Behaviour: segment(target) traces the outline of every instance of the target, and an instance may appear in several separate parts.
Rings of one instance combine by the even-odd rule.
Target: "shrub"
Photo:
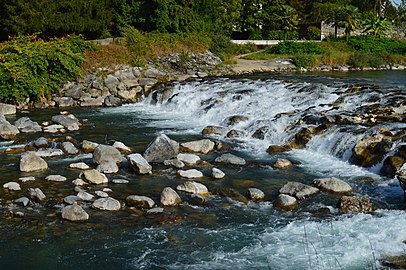
[[[318,28],[314,26],[309,26],[306,30],[306,39],[311,40],[320,40],[321,38],[321,30]]]
[[[312,54],[308,54],[298,53],[299,54],[295,54],[292,59],[294,64],[298,68],[305,67],[303,68],[309,67],[313,67],[318,65],[319,63],[319,57],[316,55]]]
[[[0,44],[0,101],[12,103],[17,103],[28,98],[31,102],[50,97],[51,94],[59,91],[61,84],[76,77],[80,74],[80,67],[84,60],[83,51],[94,48],[92,44],[84,41],[78,37],[73,37],[54,39],[47,41],[39,39],[34,35],[29,36],[18,36],[11,40]]]
[[[295,40],[299,39],[299,35],[297,31],[293,31],[275,30],[269,30],[271,31],[267,31],[264,35],[264,39],[273,40]]]
[[[287,55],[300,53],[307,54],[321,54],[323,53],[323,49],[319,47],[316,43],[308,42],[299,42],[283,41],[276,45],[267,49],[266,52],[272,54],[276,54]]]

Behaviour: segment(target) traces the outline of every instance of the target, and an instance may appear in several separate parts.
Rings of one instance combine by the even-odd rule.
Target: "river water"
[[[380,259],[386,256],[405,254],[406,250],[406,216],[403,192],[396,179],[391,179],[378,175],[383,162],[366,168],[351,164],[351,152],[356,142],[364,136],[376,134],[383,127],[392,132],[399,132],[406,129],[406,123],[391,121],[372,126],[348,125],[334,125],[310,140],[305,148],[272,155],[266,152],[268,145],[286,145],[301,128],[314,125],[313,121],[302,120],[366,112],[370,105],[405,104],[406,72],[373,72],[286,74],[264,74],[240,77],[199,79],[175,84],[144,99],[141,103],[114,108],[84,108],[68,109],[85,123],[78,132],[48,136],[60,141],[67,135],[74,137],[79,144],[83,139],[104,143],[116,140],[124,142],[136,152],[142,152],[154,137],[162,133],[180,142],[203,138],[200,131],[208,125],[227,126],[227,119],[232,116],[244,116],[244,120],[227,128],[241,131],[238,139],[217,135],[207,137],[232,145],[231,152],[248,160],[250,165],[243,167],[217,166],[228,175],[222,180],[198,179],[211,190],[225,187],[235,189],[244,194],[249,187],[258,187],[266,193],[265,202],[244,204],[212,195],[207,204],[199,205],[190,200],[186,194],[180,194],[186,202],[177,207],[166,209],[162,217],[150,217],[139,211],[101,212],[84,206],[91,218],[86,223],[73,223],[61,220],[59,212],[61,204],[51,207],[44,204],[26,208],[6,203],[22,196],[28,187],[40,187],[49,198],[60,201],[66,195],[75,194],[71,182],[48,184],[42,179],[49,174],[63,174],[73,181],[79,173],[65,168],[70,162],[83,161],[91,165],[91,154],[47,159],[50,169],[44,174],[38,174],[35,182],[21,184],[23,192],[0,191],[3,207],[0,233],[0,269],[265,269],[375,269],[381,267]],[[339,196],[322,193],[300,202],[297,212],[284,212],[274,208],[271,202],[286,182],[297,181],[309,184],[317,177],[334,177],[347,181],[354,188],[356,194],[370,197],[377,209],[371,214],[340,214],[336,207]],[[122,178],[130,181],[128,185],[107,184],[113,191],[111,196],[122,201],[130,194],[146,195],[158,202],[160,191],[167,186],[175,187],[183,182],[172,169],[156,164],[152,176],[138,176],[124,164],[117,175],[109,175],[109,179]],[[9,146],[22,145],[40,135],[20,136],[15,142],[0,142],[0,184],[17,180],[21,173],[17,171],[20,154],[3,154]],[[19,114],[7,119],[12,122],[22,116],[28,116],[37,122],[47,121],[60,110],[51,109]],[[289,158],[296,165],[291,169],[277,170],[270,167],[277,157]],[[24,212],[25,218],[10,217],[9,210]],[[200,156],[211,164],[219,153]],[[391,151],[404,144],[403,139],[396,139]],[[361,91],[348,92],[353,85],[360,86]],[[198,167],[208,176],[209,167]],[[261,129],[261,136],[252,136]],[[92,187],[90,192],[102,188]]]

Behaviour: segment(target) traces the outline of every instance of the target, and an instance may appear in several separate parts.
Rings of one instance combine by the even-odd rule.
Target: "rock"
[[[69,168],[73,169],[77,169],[84,170],[90,169],[90,168],[87,164],[83,162],[78,162],[80,163],[73,163],[69,165]]]
[[[121,154],[115,147],[107,145],[99,145],[94,149],[93,156],[93,160],[96,164],[109,163],[107,162],[121,163],[123,160],[123,156],[122,158]]]
[[[75,103],[73,98],[71,97],[57,97],[53,99],[55,101],[57,106],[61,108],[68,107],[72,107]]]
[[[293,166],[292,162],[286,159],[281,158],[277,158],[275,162],[272,166],[274,168],[279,169],[288,168]]]
[[[224,178],[225,177],[225,173],[219,169],[215,168],[212,168],[211,174],[213,178],[218,179]]]
[[[113,190],[109,188],[103,188],[103,192],[113,192]]]
[[[143,156],[137,153],[136,154],[132,154],[127,156],[128,161],[131,166],[134,170],[135,171],[140,174],[148,174],[152,173],[152,167],[148,162]]]
[[[189,193],[196,194],[200,195],[205,196],[209,195],[209,192],[206,186],[200,183],[192,181],[188,181],[184,183],[177,186],[176,190],[183,191]]]
[[[232,129],[232,130],[229,131],[226,135],[227,138],[241,138],[246,136],[246,133],[244,131]]]
[[[264,199],[265,197],[265,195],[263,191],[257,188],[249,188],[247,192],[247,196],[252,200],[255,201],[260,201]]]
[[[196,155],[192,154],[189,154],[181,153],[177,155],[177,159],[181,161],[185,164],[190,166],[191,165],[195,165],[199,160],[200,162],[200,157]]]
[[[398,180],[400,184],[400,185],[405,192],[406,192],[406,167],[404,164],[397,172],[396,177]]]
[[[50,175],[46,177],[45,180],[50,181],[59,182],[63,182],[67,180],[67,178],[63,176],[59,175]]]
[[[118,79],[114,76],[109,74],[109,76],[108,74],[104,81],[105,86],[111,91],[117,90],[116,89],[116,88],[119,84],[120,83]]]
[[[369,167],[381,161],[384,157],[390,150],[391,144],[383,135],[379,134],[371,137],[366,137],[357,142],[353,149],[353,155],[351,161],[355,164],[365,167]]]
[[[69,154],[74,155],[79,153],[79,150],[77,149],[73,143],[69,142],[63,142],[62,145],[62,149],[65,153]]]
[[[116,173],[120,170],[119,169],[118,165],[114,162],[104,162],[106,163],[99,164],[96,169],[98,171],[102,173]]]
[[[47,139],[45,137],[41,137],[37,139],[33,142],[33,143],[36,148],[47,148],[49,147],[49,143]]]
[[[350,185],[342,180],[339,179],[334,177],[330,177],[332,178],[323,178],[315,179],[313,182],[314,186],[315,185],[319,188],[324,191],[336,193],[348,193],[353,191]]]
[[[171,166],[179,169],[184,167],[186,165],[181,161],[180,161],[176,158],[177,159],[172,159],[166,160],[162,163],[166,166]]]
[[[154,207],[155,206],[155,202],[150,198],[145,196],[131,195],[126,198],[126,203],[130,206],[132,206],[143,209],[149,209]]]
[[[81,200],[81,198],[77,196],[73,195],[68,195],[70,196],[66,196],[64,199],[64,202],[67,204],[72,205],[76,203],[77,201]]]
[[[222,136],[226,135],[228,131],[227,128],[222,127],[218,126],[207,126],[202,130],[202,134],[207,135],[218,135]]]
[[[114,73],[114,76],[118,78],[121,81],[128,79],[136,79],[135,75],[134,74],[132,69],[125,69],[123,70],[119,70]]]
[[[16,106],[14,105],[7,104],[3,103],[0,103],[0,113],[5,115],[16,114]]]
[[[82,94],[83,90],[83,86],[80,84],[76,84],[78,85],[72,85],[66,90],[64,94],[66,97],[70,97],[75,99],[79,99]]]
[[[122,90],[118,91],[118,94],[117,94],[120,98],[126,102],[132,103],[137,102],[138,98],[138,94],[142,91],[142,88],[139,86],[130,90]]]
[[[160,207],[155,207],[151,209],[146,212],[147,215],[160,214],[164,212],[164,209]]]
[[[178,204],[181,203],[181,199],[177,192],[171,188],[170,187],[165,187],[161,193],[161,196],[160,201],[163,206],[173,206]]]
[[[244,204],[248,204],[248,199],[239,192],[237,190],[230,188],[223,188],[217,191],[218,194],[223,197],[226,197],[232,200],[244,203]]]
[[[63,208],[61,211],[62,218],[71,221],[82,221],[87,220],[89,219],[89,215],[86,212],[81,206],[77,205],[71,205]]]
[[[46,196],[45,195],[42,191],[41,189],[37,188],[29,188],[27,191],[27,197],[34,201],[39,202],[45,200]]]
[[[117,184],[127,184],[130,182],[128,180],[122,179],[114,179],[113,178],[112,183]]]
[[[400,255],[394,256],[385,256],[382,260],[381,258],[380,263],[383,267],[380,269],[406,269],[406,255],[404,254]]]
[[[94,197],[95,196],[84,191],[79,191],[77,195],[77,198],[78,196],[81,200],[86,201],[93,201]]]
[[[112,211],[116,211],[120,210],[121,206],[120,202],[117,200],[113,198],[109,197],[105,198],[101,198],[94,201],[92,205],[94,209],[95,208],[101,210]]]
[[[8,182],[4,184],[3,187],[3,188],[13,191],[17,191],[21,190],[21,189],[20,185],[16,182]]]
[[[121,99],[112,95],[105,97],[104,102],[103,102],[106,107],[118,107],[122,105],[122,103]]]
[[[118,141],[115,141],[112,146],[118,150],[123,153],[129,153],[133,151],[127,146],[123,143]]]
[[[230,117],[225,120],[226,124],[226,125],[230,126],[234,126],[241,122],[246,121],[249,119],[247,116],[237,115],[235,115]]]
[[[339,201],[337,206],[341,212],[347,213],[348,212],[361,212],[365,213],[374,211],[373,210],[373,205],[369,198],[368,197],[352,196],[342,196]]]
[[[60,149],[49,148],[47,149],[41,149],[35,152],[37,156],[42,157],[51,157],[60,156],[64,154],[64,152]]]
[[[83,172],[85,178],[89,183],[94,184],[101,184],[108,183],[108,179],[104,174],[97,171],[97,170],[91,169],[93,170],[87,170]]]
[[[82,150],[86,153],[93,153],[96,147],[100,145],[97,143],[86,140],[83,140],[82,145]]]
[[[232,154],[227,153],[220,156],[215,159],[215,162],[220,163],[222,163],[234,165],[246,165],[246,161],[242,158],[236,156]]]
[[[208,139],[204,139],[200,140],[183,143],[181,145],[182,150],[187,152],[200,153],[206,154],[214,150],[215,144],[214,142]]]
[[[307,197],[315,194],[319,192],[319,189],[316,188],[302,183],[296,182],[289,182],[283,186],[279,191],[281,194],[285,194],[296,197],[298,199],[303,199]]]
[[[48,165],[46,161],[40,157],[34,152],[27,152],[27,153],[23,155],[20,161],[20,171],[23,172],[28,172],[46,170],[48,169]]]
[[[26,197],[22,197],[20,198],[15,200],[14,202],[18,204],[22,204],[23,206],[27,206],[30,202],[30,200]]]
[[[24,183],[30,181],[35,181],[36,180],[35,177],[29,176],[31,177],[22,177],[18,179]]]
[[[286,211],[292,211],[296,209],[297,207],[297,202],[296,198],[285,194],[279,194],[273,204],[275,208],[276,207]]]
[[[79,130],[79,128],[81,125],[79,121],[76,117],[71,114],[67,114],[69,115],[57,115],[52,117],[52,121],[63,126],[64,127],[68,130],[71,131]]]
[[[103,105],[105,100],[105,97],[100,96],[102,97],[92,98],[85,98],[80,102],[80,106],[83,107],[99,107]]]
[[[178,170],[177,173],[178,176],[191,179],[192,178],[199,178],[203,177],[203,173],[195,169],[192,169],[188,170]]]
[[[95,191],[95,193],[98,197],[105,198],[109,197],[108,193],[107,193],[103,191]]]
[[[46,133],[50,133],[53,134],[57,133],[61,133],[65,132],[64,126],[57,124],[53,125],[51,125],[44,127],[43,131]]]
[[[27,117],[21,117],[23,118],[19,118],[14,124],[20,131],[20,132],[27,133],[33,133],[40,132],[42,131],[42,127],[36,122],[34,122],[30,119]]]
[[[164,72],[160,71],[155,68],[151,68],[147,69],[144,73],[144,76],[150,78],[162,78],[168,75]]]
[[[396,156],[389,156],[385,159],[382,167],[380,171],[381,174],[391,178],[395,177],[397,171],[400,170],[400,169],[406,161],[403,157],[398,156],[394,155]]]
[[[3,121],[1,122],[0,123],[0,137],[6,140],[13,140],[16,136],[16,135],[20,133],[18,129],[18,128],[13,125],[12,125],[7,121]]]
[[[168,159],[174,158],[178,155],[179,151],[179,143],[162,134],[162,135],[158,136],[153,142],[149,144],[143,155],[144,158],[149,162],[162,162]]]
[[[82,186],[86,184],[86,182],[79,178],[78,178],[72,181],[72,183],[73,185],[78,186]]]

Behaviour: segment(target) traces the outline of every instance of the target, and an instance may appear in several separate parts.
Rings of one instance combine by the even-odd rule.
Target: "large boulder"
[[[207,196],[209,193],[209,192],[206,186],[200,183],[192,181],[188,181],[184,183],[179,185],[178,185],[176,189],[180,191],[184,191],[185,192],[199,195],[203,196]]]
[[[18,129],[18,128],[13,125],[11,125],[8,121],[4,119],[5,120],[0,121],[0,137],[6,140],[11,140],[15,138],[17,134],[19,134],[20,133]]]
[[[261,190],[257,188],[249,188],[247,192],[247,196],[253,201],[260,201],[264,199],[265,197],[265,193]]]
[[[339,179],[334,177],[330,177],[332,178],[323,178],[315,179],[313,182],[314,186],[315,185],[319,188],[324,191],[336,193],[347,193],[352,192],[352,189],[350,185],[342,180]]]
[[[369,167],[381,161],[384,157],[390,150],[392,144],[386,137],[381,134],[376,135],[371,137],[365,137],[357,142],[353,149],[353,155],[351,161],[355,164],[365,167]]]
[[[143,155],[145,159],[149,162],[164,162],[164,161],[169,159],[174,158],[178,155],[179,151],[179,143],[162,134],[162,135],[158,136],[153,142],[149,144]]]
[[[303,199],[319,192],[319,189],[299,182],[289,182],[283,186],[279,191],[279,193],[284,194],[285,194],[296,197],[298,199]]]
[[[214,150],[215,144],[214,142],[208,139],[204,139],[200,140],[182,143],[181,146],[182,150],[187,152],[200,153],[206,154]]]
[[[137,153],[129,155],[128,154],[127,158],[130,165],[137,173],[142,174],[148,174],[152,172],[152,167],[145,158],[141,155]]]
[[[82,144],[82,148],[83,152],[88,153],[93,153],[96,147],[100,145],[97,143],[86,140],[83,140]]]
[[[405,164],[406,160],[402,157],[395,155],[393,156],[389,156],[385,159],[382,167],[380,171],[381,174],[392,178],[395,176],[397,171]]]
[[[123,161],[123,157],[121,155],[120,151],[118,151],[115,147],[107,145],[99,145],[94,149],[93,156],[93,161],[97,164],[99,164],[111,162],[119,163]]]
[[[154,207],[155,206],[155,202],[150,198],[145,196],[131,195],[127,197],[126,200],[127,205],[132,206],[143,209],[149,209]]]
[[[16,106],[14,105],[7,104],[3,103],[0,103],[0,114],[8,115],[12,114],[16,114]]]
[[[369,198],[368,197],[352,196],[342,196],[339,201],[337,206],[341,212],[347,213],[348,212],[361,212],[365,213],[374,211],[373,210],[373,205]]]
[[[100,210],[111,211],[116,211],[120,210],[121,206],[120,202],[117,200],[113,198],[109,197],[105,198],[101,198],[94,201],[92,205],[94,209],[95,208]]]
[[[274,207],[287,211],[292,211],[296,209],[298,204],[296,198],[285,194],[279,194],[278,196],[273,203]]]
[[[20,132],[27,133],[33,133],[40,132],[42,131],[42,127],[36,122],[33,121],[27,117],[21,117],[23,118],[19,118],[14,124],[20,131]]]
[[[73,115],[72,114],[69,114],[65,115],[56,115],[52,117],[52,121],[63,126],[68,130],[71,131],[79,130],[79,128],[81,125],[81,124],[77,118]]]
[[[87,213],[81,206],[74,204],[75,205],[70,205],[63,208],[61,211],[62,218],[67,220],[74,221],[82,221],[87,220],[89,219],[89,215]]]
[[[163,206],[173,206],[178,204],[182,201],[180,197],[176,191],[169,187],[165,187],[161,193],[160,201]]]
[[[229,153],[228,153],[220,156],[215,159],[215,162],[220,163],[222,163],[234,165],[246,165],[246,161],[244,159]]]
[[[405,192],[406,192],[406,166],[404,165],[403,164],[402,168],[397,171],[396,176],[396,177],[399,181],[400,185]]]
[[[20,161],[20,171],[23,172],[28,172],[46,170],[48,169],[48,165],[46,161],[40,157],[34,152],[26,152],[22,157]]]
[[[83,172],[83,174],[85,178],[89,183],[94,184],[101,184],[108,183],[108,178],[102,173],[94,169],[90,170],[87,170]]]

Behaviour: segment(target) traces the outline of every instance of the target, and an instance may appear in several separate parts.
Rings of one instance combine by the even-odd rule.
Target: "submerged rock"
[[[177,175],[182,177],[191,179],[192,178],[199,178],[203,177],[203,173],[195,169],[191,169],[189,170],[179,170],[177,171]]]
[[[132,154],[127,156],[128,161],[131,166],[131,168],[135,171],[140,174],[150,174],[152,171],[152,167],[145,158],[141,155],[137,153],[136,154]]]
[[[144,158],[149,162],[163,162],[166,160],[174,158],[178,155],[179,151],[179,143],[162,134],[162,135],[158,136],[153,142],[149,144],[143,155]]]
[[[317,187],[324,191],[336,193],[347,193],[352,192],[352,189],[350,185],[342,180],[339,179],[334,177],[330,177],[332,178],[323,178],[315,179],[313,182]]]
[[[62,218],[67,220],[74,221],[82,221],[87,220],[89,219],[89,215],[87,213],[81,206],[77,205],[71,205],[63,208],[61,211]]]
[[[176,191],[169,187],[165,187],[161,193],[160,201],[163,206],[173,206],[178,204],[182,201],[180,197]]]
[[[368,197],[352,196],[342,196],[339,201],[337,206],[341,212],[347,213],[348,212],[361,212],[365,213],[374,211],[373,210],[373,205],[369,198]]]
[[[130,206],[132,206],[143,209],[149,209],[154,207],[155,206],[155,202],[150,198],[145,196],[131,195],[126,198],[126,203]]]
[[[222,163],[234,165],[246,165],[246,161],[244,159],[229,153],[228,153],[220,156],[215,159],[215,162],[220,163]]]
[[[30,172],[37,171],[46,170],[48,169],[48,165],[46,161],[40,157],[34,152],[27,152],[27,153],[23,155],[20,161],[20,171],[25,172]]]
[[[257,188],[249,188],[247,192],[247,196],[253,201],[260,201],[264,199],[265,197],[265,195],[263,191]]]
[[[228,198],[235,201],[245,203],[243,204],[248,204],[248,199],[239,192],[236,190],[232,188],[223,188],[217,191],[217,192],[220,196]]]
[[[296,197],[298,199],[303,199],[307,197],[315,194],[319,192],[319,189],[299,182],[289,182],[283,186],[279,191],[281,194],[285,194]]]
[[[113,198],[109,197],[105,198],[101,198],[94,201],[92,205],[94,209],[95,208],[101,210],[112,211],[116,211],[120,210],[121,206],[120,202],[117,200]]]
[[[277,158],[275,162],[272,166],[274,168],[279,169],[288,168],[293,166],[292,162],[286,159],[281,158]]]
[[[67,178],[63,176],[59,175],[50,175],[46,177],[45,180],[50,181],[59,182],[63,182],[67,180]]]
[[[187,152],[198,153],[206,154],[214,150],[215,144],[215,143],[208,139],[204,139],[200,140],[182,143],[181,146],[182,150]]]
[[[298,204],[296,198],[285,194],[279,194],[275,201],[274,202],[273,204],[275,208],[276,207],[286,211],[292,211],[296,209]]]
[[[206,186],[200,183],[192,181],[189,181],[182,184],[178,185],[176,189],[180,191],[184,191],[184,192],[206,196],[210,193],[209,192]]]

